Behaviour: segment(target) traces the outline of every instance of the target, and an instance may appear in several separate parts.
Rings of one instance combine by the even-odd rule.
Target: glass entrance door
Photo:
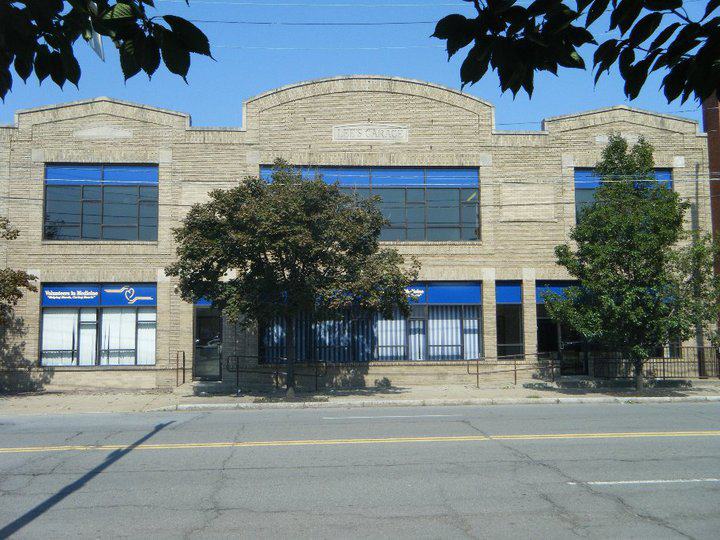
[[[222,317],[220,312],[210,307],[197,306],[195,321],[195,346],[193,364],[193,378],[206,381],[221,380],[222,376],[221,367],[222,332]]]

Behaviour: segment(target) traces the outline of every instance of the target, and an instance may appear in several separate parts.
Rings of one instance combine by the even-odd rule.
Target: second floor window
[[[583,209],[591,204],[595,201],[595,191],[600,185],[602,181],[593,168],[576,168],[574,173],[575,195],[576,219],[577,220]],[[672,169],[666,168],[655,168],[655,180],[669,189],[673,189],[672,174]]]
[[[130,241],[156,241],[158,236],[158,165],[123,165],[47,164],[45,171],[44,240],[107,240]]]
[[[298,167],[304,178],[313,178],[319,175],[328,183],[338,182],[342,191],[363,197],[380,196],[379,207],[389,224],[383,227],[380,240],[441,241],[477,240],[480,236],[479,207],[479,173],[477,168],[397,167],[307,167]],[[261,177],[270,180],[272,171],[272,166],[261,166]]]

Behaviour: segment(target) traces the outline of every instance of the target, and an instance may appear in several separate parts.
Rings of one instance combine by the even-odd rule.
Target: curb
[[[181,404],[148,410],[147,412],[193,411],[232,410],[298,409],[353,408],[382,407],[462,406],[467,405],[483,406],[492,405],[570,404],[595,404],[604,403],[627,404],[720,402],[720,395],[709,396],[665,397],[588,397],[534,398],[485,398],[451,399],[403,400],[366,400],[322,402],[236,403],[207,403]]]

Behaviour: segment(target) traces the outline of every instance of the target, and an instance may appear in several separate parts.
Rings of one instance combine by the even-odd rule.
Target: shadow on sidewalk
[[[121,450],[115,450],[108,455],[103,462],[75,481],[65,487],[12,522],[0,529],[0,538],[6,538],[15,533],[39,517],[61,501],[84,486],[95,477],[120,459],[145,442],[173,422],[167,422],[156,425],[153,430],[128,446]]]
[[[608,381],[589,381],[570,381],[553,384],[541,382],[524,384],[523,389],[577,396],[586,396],[599,395],[621,397],[687,397],[705,393],[706,388],[694,386],[692,381],[686,380],[650,381],[642,392],[637,391],[632,382],[622,381],[613,382],[608,384]]]

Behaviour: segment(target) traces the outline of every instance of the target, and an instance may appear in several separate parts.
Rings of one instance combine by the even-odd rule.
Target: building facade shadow
[[[11,313],[7,316],[7,324],[0,326],[0,394],[40,391],[53,379],[53,370],[49,368],[38,370],[35,363],[26,357],[25,352],[26,343],[25,338],[27,331],[23,318]]]

